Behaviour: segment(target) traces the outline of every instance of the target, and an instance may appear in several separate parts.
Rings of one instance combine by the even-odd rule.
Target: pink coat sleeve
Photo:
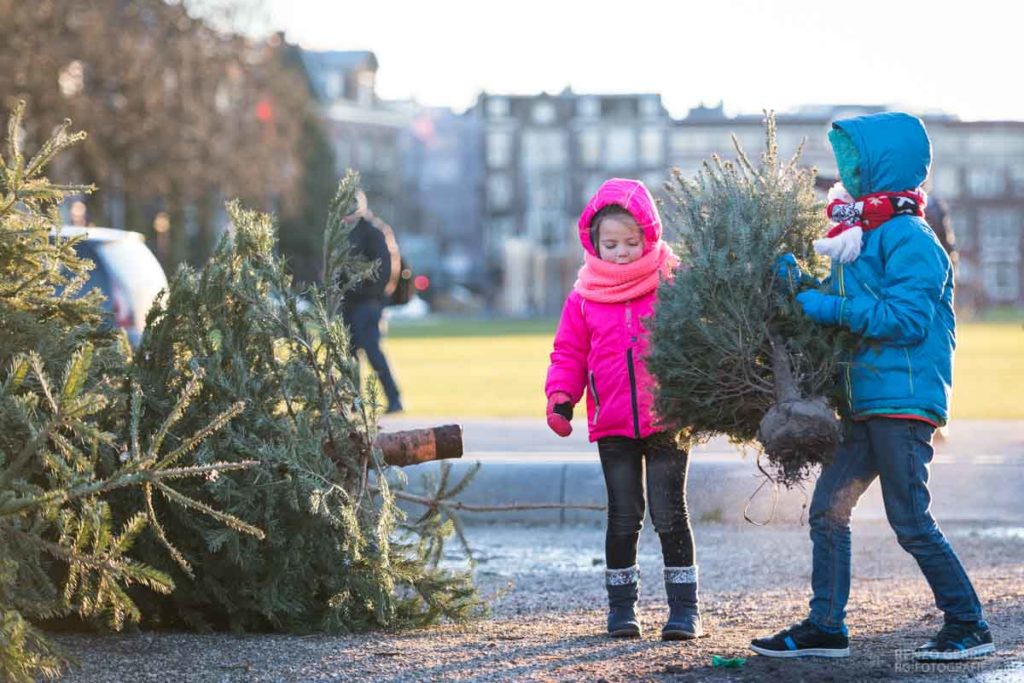
[[[587,362],[590,346],[590,335],[583,314],[583,300],[578,294],[574,293],[567,298],[556,333],[545,388],[545,395],[549,396],[553,393],[560,391],[568,394],[575,405],[581,399],[586,386]]]

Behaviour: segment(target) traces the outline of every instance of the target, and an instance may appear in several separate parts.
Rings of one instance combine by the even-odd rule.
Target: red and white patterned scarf
[[[833,223],[825,237],[814,241],[815,251],[847,264],[859,257],[863,233],[877,228],[895,216],[902,215],[923,216],[927,201],[927,194],[920,188],[910,191],[872,193],[855,199],[849,194],[841,183],[837,183],[829,190],[826,214]]]

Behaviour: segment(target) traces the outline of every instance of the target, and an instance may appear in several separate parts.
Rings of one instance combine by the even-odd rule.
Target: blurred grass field
[[[383,346],[400,386],[408,416],[455,417],[542,417],[545,404],[543,387],[556,320],[443,320],[393,323]],[[958,346],[955,358],[952,417],[962,419],[1024,419],[1024,326],[1018,321],[1001,323],[959,323]]]

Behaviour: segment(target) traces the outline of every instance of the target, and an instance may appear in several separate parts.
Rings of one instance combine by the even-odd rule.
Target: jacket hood
[[[894,192],[916,189],[924,182],[928,174],[931,160],[931,144],[923,123],[919,118],[902,112],[889,112],[833,121],[832,127],[842,131],[850,138],[857,150],[859,159],[860,191],[861,195],[881,192]]]
[[[643,232],[644,240],[643,254],[647,254],[662,237],[662,224],[654,200],[646,186],[640,180],[613,178],[603,183],[587,204],[578,221],[578,235],[584,249],[595,257],[597,253],[590,239],[590,225],[594,215],[604,207],[615,204],[622,206],[629,212]]]

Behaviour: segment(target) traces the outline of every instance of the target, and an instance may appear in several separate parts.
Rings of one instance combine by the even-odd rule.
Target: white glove
[[[853,227],[832,238],[822,238],[814,241],[813,245],[816,253],[827,256],[844,264],[851,262],[858,258],[861,250],[863,234],[863,230],[859,227]]]

